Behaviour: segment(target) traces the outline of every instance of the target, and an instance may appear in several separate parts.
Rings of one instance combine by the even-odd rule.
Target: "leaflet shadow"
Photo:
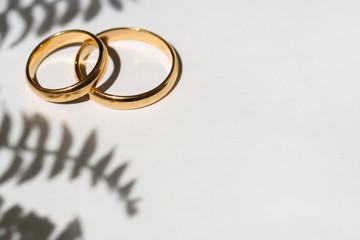
[[[29,5],[24,5],[21,0],[2,0],[7,1],[5,9],[0,14],[0,47],[9,34],[12,26],[15,24],[17,25],[22,23],[23,27],[22,31],[19,35],[10,45],[12,47],[16,46],[25,39],[31,31],[35,31],[38,36],[40,36],[50,31],[55,26],[63,26],[69,23],[76,18],[80,16],[87,22],[92,20],[97,17],[102,10],[104,4],[108,4],[113,9],[120,12],[123,8],[123,4],[122,0],[109,0],[105,1],[97,0],[92,0],[83,8],[84,4],[81,4],[84,0],[70,0],[72,1],[56,0],[51,1],[43,0],[33,0]],[[35,9],[39,7],[43,9],[45,16],[38,25],[34,24],[40,21],[34,13]],[[8,18],[13,12],[17,13],[19,21],[15,21],[10,22]],[[59,8],[63,8],[60,11]]]
[[[39,216],[37,213],[33,212],[26,213],[26,211],[20,205],[16,205],[7,209],[1,209],[4,202],[3,198],[0,196],[0,239],[8,240],[13,239],[41,240],[49,240],[50,235],[56,230],[56,225],[48,218]],[[74,240],[78,239],[82,237],[82,232],[80,220],[76,219],[74,221],[67,225],[67,227],[62,231],[53,239],[58,240]]]
[[[64,124],[62,127],[62,134],[57,146],[53,146],[55,150],[49,150],[46,144],[48,141],[50,130],[48,121],[38,113],[31,117],[23,116],[23,128],[16,142],[10,140],[10,133],[13,127],[10,115],[5,113],[2,119],[2,123],[0,127],[0,151],[5,150],[12,153],[12,159],[3,159],[1,160],[9,162],[8,167],[0,172],[0,187],[10,181],[15,181],[19,186],[29,182],[42,173],[46,173],[48,177],[47,180],[50,181],[64,171],[69,171],[70,179],[70,183],[86,173],[92,177],[89,183],[89,190],[97,186],[99,182],[106,183],[101,185],[102,187],[107,186],[110,193],[114,194],[123,205],[125,214],[129,217],[137,215],[137,202],[140,200],[132,198],[132,192],[137,180],[135,179],[125,182],[121,181],[122,177],[126,172],[130,162],[125,162],[113,164],[115,149],[114,148],[100,157],[96,157],[96,161],[94,161],[94,156],[99,148],[97,137],[97,131],[92,131],[80,146],[82,146],[75,154],[70,151],[71,147],[74,143],[74,138],[70,129]],[[31,138],[34,144],[34,134],[37,134],[36,143],[34,147],[29,147],[27,144]],[[45,162],[48,156],[52,156],[53,160],[52,164],[48,165]],[[31,153],[32,158],[25,158],[23,152]],[[65,166],[71,166],[70,168]]]

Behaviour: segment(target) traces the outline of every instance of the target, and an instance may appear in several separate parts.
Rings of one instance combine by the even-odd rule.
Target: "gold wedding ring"
[[[137,28],[118,28],[105,31],[98,34],[97,35],[105,44],[113,41],[122,40],[136,40],[145,42],[153,45],[163,51],[171,60],[171,69],[165,80],[160,85],[149,91],[140,94],[128,96],[121,96],[109,94],[101,91],[94,86],[89,90],[90,99],[106,107],[117,109],[132,109],[144,107],[152,104],[158,101],[167,95],[173,88],[175,86],[178,79],[179,71],[179,59],[177,54],[171,45],[159,36],[149,31]],[[87,56],[95,47],[88,44],[83,44],[76,57],[75,64],[75,71],[78,79],[82,79],[86,77],[85,69],[80,65],[85,64],[84,56]]]
[[[158,101],[167,95],[175,86],[179,78],[180,72],[180,64],[178,55],[172,46],[159,36],[149,31],[138,28],[118,28],[105,31],[96,36],[88,32],[80,30],[70,30],[57,33],[44,40],[34,49],[29,58],[26,67],[26,79],[32,91],[40,97],[51,102],[68,102],[79,98],[89,93],[90,99],[104,106],[116,109],[132,109],[144,107],[152,104]],[[117,40],[133,40],[142,41],[153,45],[165,53],[171,59],[171,68],[169,73],[160,85],[149,91],[135,95],[127,96],[120,96],[105,93],[96,88],[97,84],[105,74],[108,60],[108,52],[105,44]],[[39,83],[36,76],[37,71],[40,65],[45,58],[57,50],[75,43],[80,43],[82,44],[76,56],[75,63],[75,74],[77,79],[77,83],[67,87],[56,89],[50,89],[42,87]],[[88,75],[85,70],[87,56],[96,49],[99,49],[99,55],[96,64]]]
[[[26,75],[27,81],[32,91],[40,97],[51,102],[65,102],[77,99],[89,93],[92,87],[99,81],[106,71],[108,56],[107,49],[103,42],[96,36],[88,32],[80,30],[69,30],[54,34],[42,42],[34,49],[29,58],[26,67]],[[45,58],[55,51],[63,47],[75,43],[79,43],[84,44],[81,46],[91,46],[99,49],[99,55],[94,68],[89,74],[79,77],[78,82],[68,87],[57,89],[50,89],[42,87],[37,81],[36,74],[38,67]]]

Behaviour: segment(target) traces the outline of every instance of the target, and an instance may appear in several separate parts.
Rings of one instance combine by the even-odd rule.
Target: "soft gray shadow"
[[[86,171],[91,177],[89,186],[96,187],[99,182],[103,182],[108,188],[110,192],[115,194],[119,200],[125,205],[125,212],[129,217],[134,216],[137,212],[137,203],[140,199],[133,199],[131,195],[137,179],[124,183],[122,177],[126,172],[129,162],[124,162],[120,164],[111,164],[114,157],[115,147],[94,162],[94,155],[99,147],[97,137],[97,130],[92,131],[84,141],[80,150],[73,154],[69,153],[74,142],[71,130],[64,124],[62,127],[62,135],[57,148],[54,150],[48,150],[46,146],[50,132],[49,122],[38,113],[31,117],[23,115],[23,128],[17,139],[17,143],[14,144],[9,142],[12,125],[11,117],[6,112],[2,118],[0,129],[0,151],[4,149],[13,153],[13,156],[8,167],[0,172],[0,186],[14,179],[20,185],[28,183],[44,171],[49,171],[48,176],[49,181],[53,179],[61,173],[65,171],[69,171],[70,181],[73,181],[81,176]],[[34,131],[37,133],[37,137],[35,147],[28,147],[27,144]],[[50,155],[54,157],[50,169],[45,168],[45,158]],[[31,152],[34,157],[25,161],[22,154],[24,151]],[[72,166],[67,168],[65,166]]]
[[[121,70],[121,61],[119,56],[116,50],[108,45],[107,44],[108,53],[113,63],[114,68],[111,75],[109,77],[105,82],[96,88],[104,92],[106,91],[114,84],[118,77]]]
[[[0,239],[3,240],[19,239],[26,240],[50,240],[50,236],[56,229],[55,224],[48,218],[39,216],[37,213],[33,212],[26,213],[24,209],[20,205],[16,205],[7,209],[2,209],[4,200],[1,196],[0,199]],[[77,218],[74,221],[68,224],[66,228],[62,231],[56,237],[51,239],[60,240],[76,240],[82,237],[81,223]]]
[[[107,46],[108,51],[108,55],[112,61],[114,66],[113,70],[110,76],[99,86],[96,88],[104,92],[107,90],[114,84],[118,77],[121,69],[121,61],[119,56],[117,52],[113,47]],[[89,95],[86,95],[82,97],[75,100],[70,101],[61,103],[54,103],[57,104],[76,104],[88,101],[90,100]],[[80,65],[80,71],[84,74],[82,75],[86,75],[86,67],[85,63]]]
[[[22,24],[23,28],[17,39],[13,41],[10,45],[12,47],[16,46],[28,36],[33,29],[39,37],[40,36],[50,31],[55,26],[63,26],[69,23],[77,17],[82,16],[85,21],[90,21],[97,17],[102,10],[104,5],[107,4],[116,11],[121,11],[123,8],[122,0],[92,0],[84,7],[80,4],[81,0],[55,0],[51,1],[45,0],[33,0],[30,5],[23,6],[20,0],[0,0],[2,1],[6,1],[6,7],[4,11],[0,13],[0,47],[8,35],[11,27],[15,24]],[[45,13],[45,17],[41,19],[40,25],[33,27],[37,19],[37,16],[34,12],[35,8],[42,8]],[[19,17],[22,21],[22,23],[14,22],[9,22],[9,14],[16,12]],[[56,10],[59,3],[66,4],[63,14]]]

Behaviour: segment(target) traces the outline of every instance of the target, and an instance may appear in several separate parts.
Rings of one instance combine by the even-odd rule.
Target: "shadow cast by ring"
[[[113,70],[110,76],[98,87],[96,88],[104,92],[107,90],[114,84],[120,73],[121,67],[121,62],[120,57],[114,48],[107,46],[108,52],[108,54],[111,59],[113,63]],[[85,102],[90,100],[90,98],[88,94],[86,94],[78,99],[62,103],[57,103],[60,104],[75,104]],[[80,67],[80,71],[84,72],[85,74],[86,70],[86,64],[81,64]]]

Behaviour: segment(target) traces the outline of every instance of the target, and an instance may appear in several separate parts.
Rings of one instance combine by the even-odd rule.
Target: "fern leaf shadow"
[[[0,239],[7,240],[11,239],[42,240],[50,240],[50,236],[56,228],[55,224],[48,218],[39,216],[37,213],[33,212],[26,213],[22,206],[16,205],[6,210],[1,209],[4,202],[3,198],[0,197]],[[80,220],[76,219],[69,224],[58,236],[53,239],[57,240],[74,240],[78,239],[82,237],[82,232]]]
[[[125,212],[129,217],[134,216],[137,211],[135,204],[139,201],[130,198],[136,179],[126,183],[122,183],[121,178],[124,175],[129,164],[128,162],[122,163],[113,169],[108,169],[114,155],[115,148],[104,155],[93,164],[89,159],[95,159],[94,155],[98,148],[97,139],[97,131],[92,131],[85,140],[81,148],[75,156],[69,154],[73,141],[73,137],[69,128],[64,124],[62,127],[62,137],[56,150],[48,150],[46,144],[48,140],[50,128],[49,124],[45,118],[38,114],[31,117],[27,116],[23,116],[23,129],[16,144],[12,144],[9,140],[12,126],[11,122],[11,118],[8,113],[4,113],[0,127],[0,150],[5,149],[9,150],[14,154],[8,167],[0,173],[0,186],[12,180],[16,181],[18,185],[28,183],[34,178],[44,171],[50,170],[48,176],[49,181],[66,170],[70,170],[70,180],[72,181],[81,176],[84,171],[88,172],[91,177],[89,187],[95,187],[99,181],[103,181],[115,195],[117,195],[119,200],[125,204]],[[34,130],[37,135],[36,144],[34,148],[27,145]],[[45,169],[44,161],[49,154],[54,158],[50,169]],[[27,152],[34,156],[29,162],[28,158],[24,159],[22,153]],[[71,169],[64,166],[72,166]],[[66,164],[71,161],[71,164]]]
[[[87,22],[96,18],[102,10],[104,4],[108,4],[112,8],[117,11],[121,11],[123,8],[122,0],[110,0],[106,1],[94,0],[90,0],[90,3],[86,6],[82,7],[82,0],[55,0],[51,1],[45,0],[33,0],[30,5],[23,6],[20,0],[1,0],[6,2],[6,9],[0,13],[0,48],[4,41],[8,36],[11,27],[20,23],[16,21],[9,22],[9,15],[15,11],[22,22],[23,28],[17,39],[10,44],[10,48],[17,45],[21,42],[33,31],[39,36],[40,36],[48,32],[55,26],[63,26],[69,23],[77,17],[83,15],[83,19]],[[37,15],[34,14],[35,8],[40,8],[45,12],[45,16],[41,21],[39,25],[35,26],[36,19]],[[64,6],[64,10],[59,11],[58,7],[60,3]]]
[[[90,20],[98,15],[101,9],[101,5],[100,0],[92,0],[88,8],[85,13],[84,19],[87,21],[91,21]]]
[[[63,170],[65,166],[64,163],[66,159],[72,143],[72,136],[69,129],[68,128],[64,123],[62,127],[63,129],[62,140],[56,155],[55,160],[53,167],[49,176],[49,179],[53,178]]]
[[[37,148],[35,152],[35,156],[32,162],[28,168],[23,174],[21,178],[18,183],[19,184],[29,181],[33,178],[39,173],[43,166],[43,159],[45,156],[45,143],[48,137],[49,127],[47,121],[40,115],[36,114],[33,118],[29,118],[23,115],[24,122],[25,124],[23,133],[16,147],[16,150],[27,149],[26,142],[29,138],[31,133],[34,128],[39,128],[40,132],[38,139]]]

